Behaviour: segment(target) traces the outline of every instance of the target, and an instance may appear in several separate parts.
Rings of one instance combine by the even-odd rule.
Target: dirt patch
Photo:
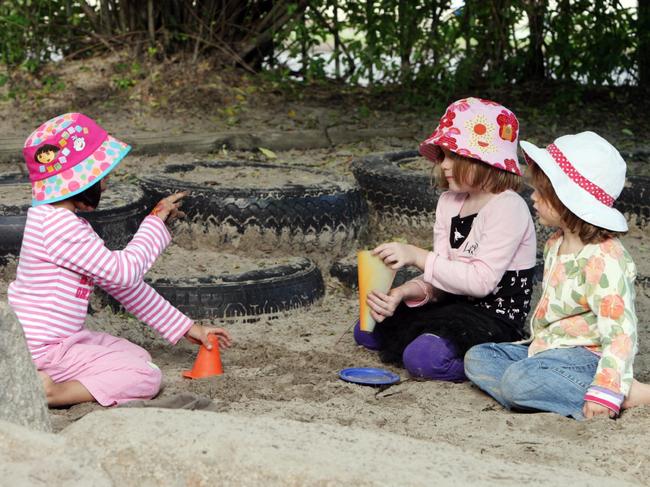
[[[208,167],[200,165],[186,171],[169,173],[168,177],[185,182],[209,186],[241,189],[252,188],[275,188],[296,185],[310,186],[315,185],[326,185],[333,177],[325,175],[307,171],[292,167],[239,167],[235,166],[217,167]]]
[[[274,320],[262,319],[254,323],[212,321],[219,326],[226,326],[234,335],[236,342],[232,349],[222,352],[225,375],[193,382],[181,377],[181,371],[191,369],[197,348],[184,341],[173,347],[165,346],[160,339],[148,343],[155,361],[164,370],[165,382],[162,398],[184,391],[214,398],[220,411],[246,417],[270,416],[320,424],[352,426],[369,431],[383,431],[431,442],[432,448],[438,442],[459,446],[466,450],[505,460],[514,458],[530,466],[547,465],[575,468],[577,464],[581,470],[643,483],[650,473],[650,455],[643,446],[647,443],[646,426],[650,425],[650,408],[627,411],[617,422],[607,420],[580,423],[550,414],[516,414],[507,412],[471,385],[410,380],[402,368],[386,367],[401,375],[402,383],[384,390],[352,385],[337,379],[339,369],[354,366],[383,366],[374,354],[354,345],[350,328],[358,313],[356,294],[348,295],[330,281],[327,295],[323,302],[306,310],[287,313]],[[92,410],[101,409],[96,405],[80,405],[68,409],[51,411],[55,428],[59,430]],[[649,380],[650,359],[647,323],[640,327],[640,352],[635,364],[640,379]],[[104,320],[121,321],[124,329],[133,328],[134,322],[103,310],[91,320],[97,325]],[[650,310],[650,296],[638,296],[640,309]],[[603,440],[608,442],[607,454],[594,456],[592,452],[600,450]],[[558,437],[562,442],[562,448],[557,447]],[[631,457],[635,468],[629,468]]]
[[[2,191],[0,191],[0,205],[5,206],[24,208],[31,206],[31,187],[29,183],[18,183],[16,184],[11,184],[1,185]]]
[[[307,257],[315,261],[321,269],[328,269],[332,262],[341,256],[357,248],[354,232],[349,227],[316,233],[305,233],[284,228],[278,231],[249,225],[242,234],[235,226],[208,220],[207,224],[203,222],[177,222],[173,229],[174,241],[185,249],[203,249],[207,251],[232,253],[256,259],[279,259],[293,255]]]
[[[188,249],[172,244],[165,251],[148,272],[146,276],[152,279],[174,277],[192,278],[238,274],[283,265],[288,265],[296,262],[299,258],[287,256],[279,257],[254,258],[246,255],[217,252],[211,249],[200,248]]]

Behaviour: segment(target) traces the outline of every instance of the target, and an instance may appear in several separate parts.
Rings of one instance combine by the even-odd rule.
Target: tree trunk
[[[530,80],[540,81],[545,79],[545,71],[543,47],[544,43],[544,22],[547,6],[547,0],[525,0],[524,5],[528,19],[529,27],[530,30],[528,56],[524,70],[524,78]]]
[[[155,43],[155,38],[154,9],[154,5],[153,0],[147,0],[147,24],[150,44],[152,47]]]
[[[331,0],[331,4],[333,9],[333,26],[334,48],[335,70],[335,75],[337,80],[341,80],[340,57],[340,42],[339,31],[338,8],[338,2],[335,0]]]
[[[111,17],[110,13],[109,0],[100,0],[100,14],[102,27],[105,35],[110,36],[112,33],[112,28]]]
[[[373,71],[374,54],[376,43],[374,25],[373,4],[373,0],[366,0],[366,20],[368,63],[368,73],[369,85],[374,84],[374,69]]]
[[[409,0],[399,0],[398,7],[399,40],[400,60],[400,73],[402,81],[408,80],[411,72],[411,64],[410,60],[413,44],[413,28],[417,21],[412,14]]]
[[[492,38],[491,41],[492,47],[490,55],[491,61],[491,68],[497,70],[503,69],[505,59],[510,50],[509,35],[510,30],[511,16],[509,11],[511,6],[511,0],[491,0],[490,7],[491,16],[494,28],[490,30]]]
[[[639,84],[640,87],[646,90],[650,90],[650,0],[638,0],[638,24],[637,28],[638,40]]]
[[[470,0],[466,0],[463,7],[461,23],[461,27],[465,41],[465,56],[468,60],[471,56],[471,17]]]

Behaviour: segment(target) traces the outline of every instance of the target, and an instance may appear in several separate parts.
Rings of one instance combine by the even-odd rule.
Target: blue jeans
[[[470,380],[506,408],[525,411],[547,411],[583,420],[584,395],[591,384],[599,362],[599,357],[586,349],[581,347],[547,350],[528,358],[528,346],[506,343],[485,343],[471,348],[465,356],[465,373]]]

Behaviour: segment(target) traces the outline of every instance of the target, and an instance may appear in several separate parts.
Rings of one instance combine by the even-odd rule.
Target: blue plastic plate
[[[378,386],[394,384],[400,381],[400,376],[390,371],[384,369],[367,367],[362,367],[358,368],[347,368],[340,371],[339,376],[342,380],[353,383],[364,385]]]

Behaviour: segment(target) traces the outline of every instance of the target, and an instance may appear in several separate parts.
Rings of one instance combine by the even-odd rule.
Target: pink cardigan
[[[529,209],[521,196],[514,191],[508,190],[494,196],[478,213],[474,220],[471,231],[461,246],[457,249],[451,248],[449,237],[452,217],[458,216],[467,194],[448,191],[441,195],[436,210],[436,218],[433,232],[434,240],[433,251],[428,254],[422,279],[434,287],[452,294],[476,297],[484,297],[494,291],[506,271],[529,269],[535,265],[536,249],[536,237],[534,224]],[[410,306],[422,305],[430,299],[431,293],[427,291],[427,298],[419,302],[408,302]]]

